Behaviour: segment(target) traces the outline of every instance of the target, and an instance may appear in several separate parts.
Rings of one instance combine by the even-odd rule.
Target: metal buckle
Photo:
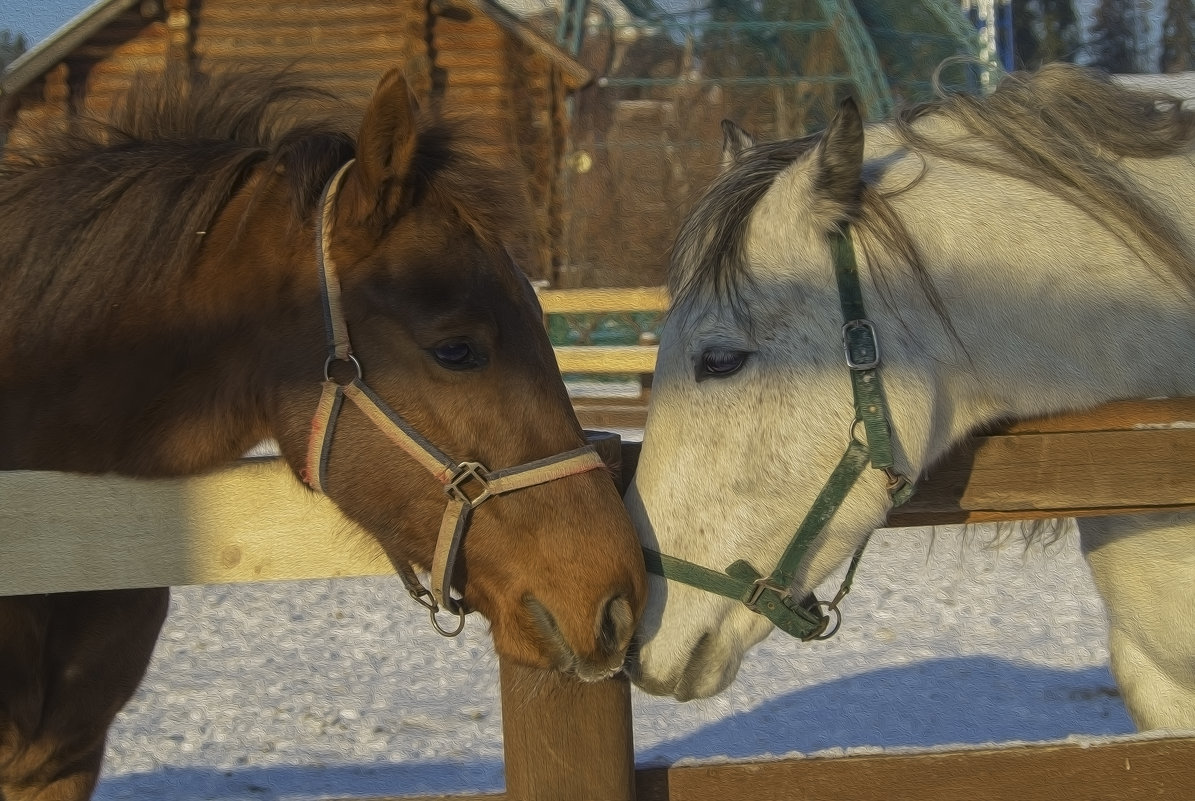
[[[491,494],[487,477],[489,471],[480,462],[462,462],[457,467],[451,479],[444,485],[444,493],[454,500],[464,503],[468,508],[474,508],[489,498]],[[483,490],[475,498],[471,498],[465,490],[464,485],[471,480],[479,482]]]
[[[842,328],[842,338],[847,367],[857,371],[875,369],[880,365],[881,357],[875,326],[869,319],[858,319],[846,322]],[[862,336],[854,343],[852,338],[858,332],[862,332]]]
[[[754,588],[748,596],[743,601],[744,605],[753,612],[762,613],[758,606],[758,601],[767,590],[775,591],[779,596],[781,600],[791,596],[791,588],[777,586],[770,581],[770,576],[765,576],[757,579],[753,582]]]

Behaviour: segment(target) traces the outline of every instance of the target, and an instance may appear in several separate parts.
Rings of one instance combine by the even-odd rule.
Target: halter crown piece
[[[837,595],[829,602],[819,602],[811,592],[803,601],[795,599],[791,590],[798,567],[814,540],[822,533],[867,465],[886,473],[887,489],[894,506],[902,505],[913,494],[914,484],[894,469],[891,428],[879,377],[880,352],[874,324],[866,316],[849,227],[843,222],[841,232],[831,233],[830,238],[843,318],[842,336],[846,362],[850,371],[856,412],[848,447],[812,505],[771,574],[763,576],[745,560],[737,560],[723,572],[644,548],[647,571],[691,586],[743,602],[749,609],[764,616],[784,632],[803,640],[826,639],[836,633],[842,618],[838,606],[848,592],[867,542],[866,538],[853,556]],[[855,431],[862,425],[867,441],[859,440]],[[834,622],[822,612],[823,608],[835,616]]]
[[[361,363],[354,357],[340,301],[340,286],[330,248],[331,232],[336,195],[353,160],[348,161],[329,181],[320,200],[316,224],[317,258],[328,351],[320,400],[313,418],[303,479],[313,490],[324,493],[327,464],[339,413],[346,398],[355,404],[384,435],[441,482],[447,501],[432,562],[430,589],[422,585],[409,565],[395,565],[411,596],[430,611],[433,628],[445,636],[455,636],[463,630],[465,616],[470,610],[451,591],[452,575],[472,510],[490,498],[605,466],[592,445],[524,464],[492,472],[477,461],[454,462],[424,438],[364,383]],[[457,616],[456,625],[450,629],[442,628],[436,616],[441,609]],[[353,376],[345,382],[333,377],[333,364],[346,364],[350,369],[336,372]]]

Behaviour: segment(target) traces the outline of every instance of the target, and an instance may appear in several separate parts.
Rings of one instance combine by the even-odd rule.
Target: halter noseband
[[[348,161],[328,182],[320,201],[316,226],[317,258],[328,351],[320,400],[313,418],[305,467],[300,476],[313,490],[324,493],[327,462],[339,413],[346,398],[355,404],[385,436],[426,469],[442,484],[447,501],[432,562],[430,589],[422,585],[410,567],[395,565],[412,597],[430,611],[433,628],[446,636],[454,636],[462,631],[468,610],[462,600],[451,595],[452,574],[472,510],[493,497],[605,466],[592,445],[524,464],[492,472],[476,461],[455,462],[431,444],[363,382],[362,366],[353,354],[340,301],[340,286],[330,248],[334,203],[342,181],[353,161]],[[435,615],[442,609],[459,617],[455,628],[443,629]],[[333,377],[334,364],[347,365],[353,377],[345,382]]]
[[[742,602],[752,611],[763,615],[784,632],[803,640],[827,639],[837,632],[842,616],[837,606],[849,591],[867,539],[856,549],[840,588],[831,602],[818,602],[812,592],[799,602],[791,591],[798,567],[814,540],[822,533],[867,465],[886,472],[888,493],[895,507],[904,503],[913,494],[914,484],[894,469],[891,429],[879,377],[880,355],[875,326],[866,316],[849,227],[843,222],[841,231],[832,233],[830,238],[844,324],[842,333],[846,362],[851,376],[856,416],[850,432],[850,443],[772,572],[765,577],[744,560],[738,560],[722,572],[645,548],[644,553],[648,572]],[[862,425],[867,441],[859,441],[855,429]],[[836,616],[832,628],[830,616],[821,613],[822,607]]]

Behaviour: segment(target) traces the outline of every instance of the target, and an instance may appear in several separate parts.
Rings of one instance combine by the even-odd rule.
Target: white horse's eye
[[[741,369],[748,359],[750,352],[737,350],[717,348],[712,348],[703,352],[696,376],[699,381],[705,378],[719,378],[731,375]]]

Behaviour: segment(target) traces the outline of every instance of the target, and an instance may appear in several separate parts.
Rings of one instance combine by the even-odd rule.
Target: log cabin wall
[[[194,68],[206,74],[231,66],[274,69],[289,65],[305,76],[310,75],[317,85],[354,105],[364,106],[381,75],[396,65],[404,70],[418,98],[426,99],[429,85],[425,42],[426,16],[424,4],[416,0],[295,0],[281,2],[233,0],[193,0],[189,3],[192,17]]]
[[[485,156],[500,162],[521,164],[526,171],[537,224],[535,234],[538,263],[528,266],[533,278],[552,280],[562,259],[558,180],[568,126],[563,110],[567,90],[576,86],[575,74],[566,78],[554,58],[512,31],[512,17],[492,18],[485,3],[468,0],[198,0],[145,0],[140,3],[114,0],[109,20],[50,68],[0,103],[0,124],[17,144],[22,129],[65,123],[75,112],[104,113],[139,73],[177,72],[186,77],[230,67],[290,67],[352,104],[364,106],[379,77],[392,66],[403,68],[419,102],[470,120],[470,127],[484,143]]]
[[[558,198],[555,189],[564,146],[554,118],[563,102],[555,67],[544,57],[506,32],[496,21],[465,6],[436,2],[433,7],[437,13],[429,16],[428,57],[431,67],[431,97],[449,114],[467,116],[485,145],[484,154],[500,161],[516,159],[526,171],[538,229],[538,260],[552,272],[533,277],[551,280],[560,259],[557,245],[560,241]]]

